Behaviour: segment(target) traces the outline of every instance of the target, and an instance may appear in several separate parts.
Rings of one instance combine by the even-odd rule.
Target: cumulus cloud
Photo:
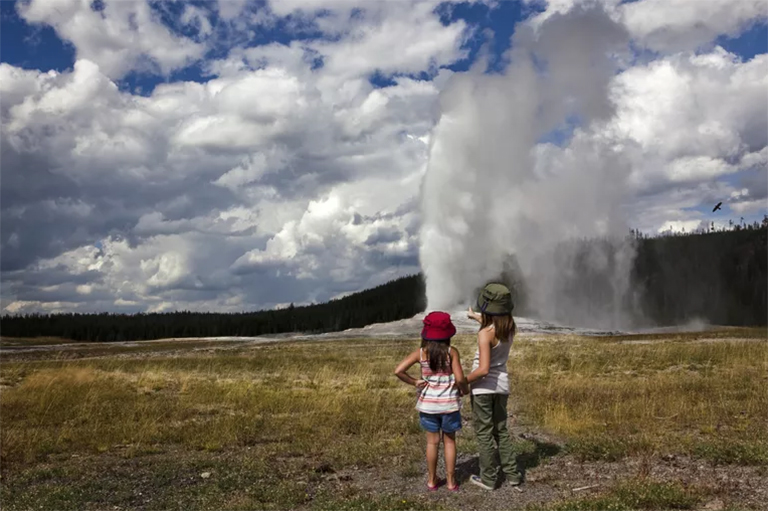
[[[137,68],[144,71],[158,70],[164,74],[183,67],[203,56],[205,46],[186,37],[175,34],[160,21],[147,2],[129,2],[118,0],[104,0],[102,9],[98,10],[90,0],[33,0],[18,3],[20,15],[28,22],[48,25],[54,28],[61,38],[73,44],[76,49],[78,59],[88,60],[97,64],[105,75],[111,78],[120,78],[129,71]],[[181,20],[183,24],[195,24],[199,33],[206,35],[212,30],[207,19],[199,10],[187,6]]]
[[[418,73],[423,70],[436,71],[441,67],[467,55],[461,47],[462,36],[467,26],[462,20],[445,27],[433,13],[434,3],[418,3],[411,9],[393,9],[390,15],[372,25],[362,24],[353,26],[348,35],[340,42],[320,44],[313,46],[321,53],[327,56],[325,63],[329,71],[336,79],[379,71],[387,75],[397,72],[402,73]]]
[[[263,272],[282,267],[291,275],[299,279],[319,278],[324,275],[330,275],[334,281],[341,282],[363,279],[372,271],[381,266],[388,269],[404,266],[412,269],[416,267],[416,234],[413,221],[415,211],[399,212],[393,211],[387,212],[387,204],[381,204],[381,212],[370,215],[360,214],[358,210],[365,206],[369,207],[374,198],[362,201],[353,194],[345,194],[340,189],[319,200],[310,202],[300,220],[287,222],[280,231],[266,243],[265,248],[252,250],[240,257],[232,266],[233,273]],[[350,198],[358,199],[357,209]]]
[[[619,0],[524,0],[529,4],[545,6],[543,10],[529,21],[537,28],[554,15],[562,15],[576,9],[599,5],[615,22],[624,24],[636,45],[663,53],[672,53],[680,51],[693,50],[709,46],[719,36],[736,36],[754,24],[768,22],[768,4],[760,0],[744,0],[737,2],[726,0],[677,0],[673,1],[661,0],[642,0],[630,2]]]
[[[743,0],[736,2],[728,0],[709,0],[702,2],[698,0],[678,0],[671,2],[664,0],[644,0],[640,2],[625,3],[620,7],[626,24],[633,36],[650,48],[659,51],[669,52],[694,49],[712,41],[720,35],[735,36],[750,25],[768,19],[768,4],[761,0]]]
[[[468,56],[466,43],[478,30],[469,21],[442,22],[435,10],[440,2],[284,1],[255,5],[237,0],[195,5],[105,1],[102,9],[80,0],[19,2],[18,12],[27,22],[50,26],[77,51],[71,70],[43,72],[0,63],[2,170],[0,244],[4,312],[80,310],[239,310],[324,300],[418,271],[422,203],[442,200],[452,210],[437,220],[453,230],[473,229],[472,207],[455,187],[437,188],[431,198],[420,191],[430,185],[426,155],[450,147],[466,148],[490,138],[494,153],[467,151],[445,162],[474,190],[474,169],[486,166],[504,172],[503,160],[519,162],[523,185],[505,212],[506,218],[523,213],[526,195],[564,203],[567,217],[595,233],[612,232],[629,225],[651,231],[704,219],[700,204],[719,198],[741,215],[759,215],[766,196],[766,56],[746,61],[700,41],[737,30],[763,15],[751,7],[727,13],[689,8],[674,24],[671,15],[654,30],[641,12],[629,14],[651,0],[627,4],[605,1],[606,15],[581,19],[591,35],[586,38],[565,18],[578,2],[554,0],[540,16],[520,26],[512,49],[529,48],[552,67],[545,80],[534,69],[518,66],[504,76],[452,72],[445,68]],[[629,183],[609,208],[577,208],[562,197],[588,192],[574,169],[591,168],[590,175],[610,189],[619,174]],[[130,93],[120,80],[134,71],[162,77],[161,83],[141,95]],[[665,51],[657,58],[638,61],[617,42],[629,38]],[[167,79],[193,63],[206,78],[198,82]],[[276,30],[291,40],[253,45],[252,38]],[[515,237],[536,236],[535,222],[530,218],[518,225]],[[541,179],[559,175],[556,191],[542,189]],[[710,28],[686,39],[668,34],[688,34],[699,22]],[[553,222],[562,209],[543,209],[539,218]],[[560,129],[572,130],[560,141],[543,140]],[[385,88],[372,85],[373,75],[386,79]],[[603,59],[594,56],[607,47],[616,52]],[[705,50],[676,52],[681,44]],[[497,190],[480,190],[479,197],[491,196]]]
[[[121,91],[111,76],[120,73],[109,62],[79,58],[71,71],[42,73],[0,64],[3,130],[2,244],[3,304],[9,312],[32,310],[54,300],[63,309],[158,310],[180,308],[234,310],[286,302],[322,300],[418,270],[415,245],[417,214],[415,202],[427,147],[421,140],[432,126],[438,82],[396,77],[393,85],[379,90],[368,82],[371,70],[368,63],[339,77],[329,68],[314,69],[303,46],[271,44],[246,50],[235,47],[229,57],[210,66],[220,75],[204,83],[181,82],[158,85],[147,97]],[[461,31],[437,22],[428,36],[440,35],[440,42],[421,52],[418,60],[389,64],[389,71],[409,73],[458,60]],[[332,53],[334,48],[318,41],[318,52]],[[262,272],[253,261],[274,263]],[[31,3],[26,16],[41,15]],[[280,292],[271,292],[279,281]]]

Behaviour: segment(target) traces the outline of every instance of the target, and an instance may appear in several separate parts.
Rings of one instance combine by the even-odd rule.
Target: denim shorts
[[[459,411],[449,413],[439,414],[419,413],[421,427],[428,432],[435,433],[441,431],[441,430],[446,433],[454,433],[462,428],[461,415]]]

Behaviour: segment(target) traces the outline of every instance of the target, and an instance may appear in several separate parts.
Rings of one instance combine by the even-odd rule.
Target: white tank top
[[[507,363],[513,339],[511,334],[507,342],[499,342],[491,348],[489,373],[487,375],[471,384],[471,394],[475,395],[480,394],[509,394],[509,381],[507,369]],[[475,355],[472,366],[473,371],[479,367],[479,347]]]

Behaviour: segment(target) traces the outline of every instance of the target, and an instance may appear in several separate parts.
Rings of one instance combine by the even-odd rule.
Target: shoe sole
[[[492,487],[490,487],[481,482],[470,479],[470,482],[475,485],[487,491],[492,491],[495,489]]]

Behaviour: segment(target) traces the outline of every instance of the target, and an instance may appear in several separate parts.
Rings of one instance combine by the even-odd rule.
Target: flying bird
[[[718,204],[713,208],[712,212],[714,212],[721,209],[722,202],[718,202]]]

